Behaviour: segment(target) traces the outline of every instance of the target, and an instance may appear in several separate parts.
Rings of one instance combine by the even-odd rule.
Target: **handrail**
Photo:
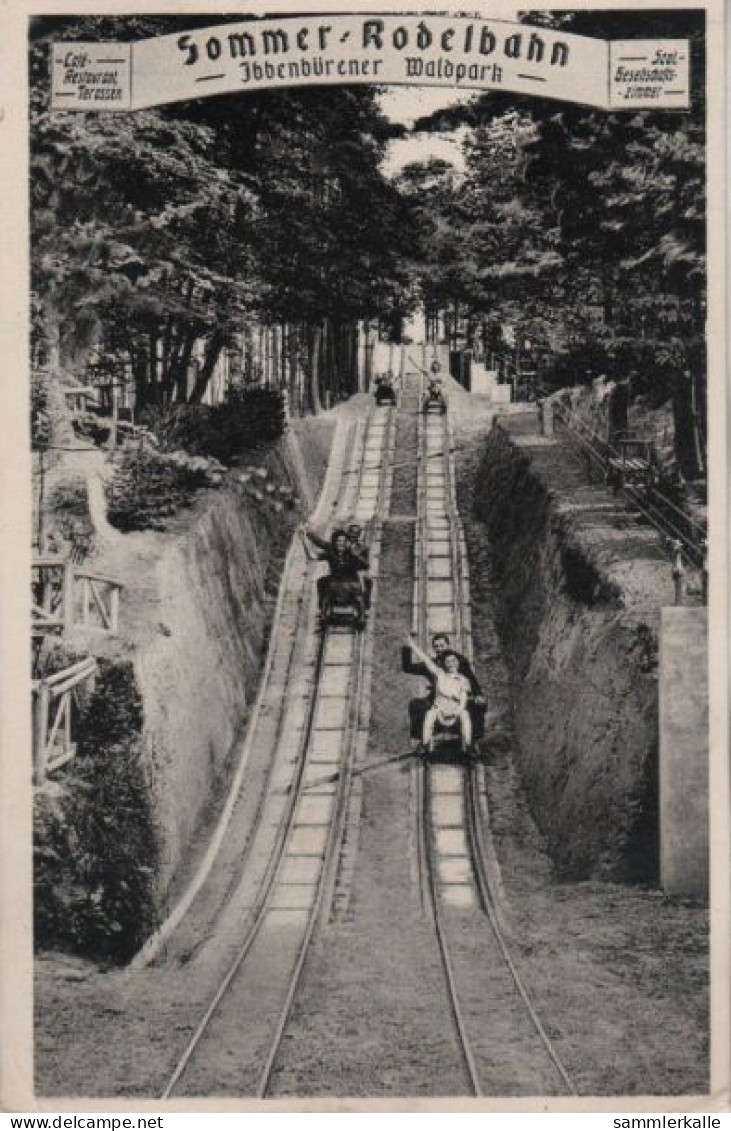
[[[43,785],[48,774],[59,768],[76,755],[76,743],[72,741],[72,712],[73,700],[71,693],[76,686],[93,676],[97,670],[97,660],[93,657],[87,657],[51,675],[32,682],[33,698],[33,751],[34,777],[36,785]],[[58,753],[59,735],[61,739],[61,749]]]
[[[577,423],[594,440],[599,441],[614,458],[622,459],[622,455],[609,441],[605,441],[594,432],[588,424],[570,410],[564,410],[563,406],[555,405],[554,409],[559,417],[568,416],[574,424],[569,426],[578,431]],[[697,530],[705,539],[707,531],[705,527],[675,503],[657,486],[653,486],[653,490],[659,497],[663,504],[674,511],[686,522]]]
[[[35,556],[31,562],[31,568],[44,568],[55,567],[64,568],[71,563],[65,558],[46,556]]]
[[[86,657],[66,668],[46,677],[42,677],[41,682],[57,693],[58,693],[58,685],[65,685],[66,681],[79,682],[89,674],[96,666],[96,660],[92,657]]]
[[[47,571],[46,582],[40,577],[41,584],[48,584],[48,574],[55,570],[55,578],[52,584],[56,596],[54,609],[43,609],[41,604],[33,606],[36,618],[32,624],[35,636],[42,634],[42,629],[59,628],[68,631],[74,627],[81,627],[88,630],[116,632],[118,627],[120,593],[125,585],[116,578],[78,566],[70,559],[44,555],[32,559],[31,568],[36,571]],[[96,607],[98,624],[91,623],[91,611]],[[81,603],[81,622],[76,619],[77,607]],[[97,586],[109,586],[106,594],[100,592]]]
[[[659,498],[659,502],[646,497],[639,498],[636,488],[628,486],[620,488],[632,501],[637,508],[660,532],[680,539],[685,545],[686,551],[702,559],[704,554],[704,544],[707,534],[705,528],[692,517],[682,510],[657,487],[650,488]],[[620,458],[619,454],[610,443],[599,438],[584,421],[562,405],[554,404],[554,411],[559,420],[584,448],[589,450],[606,472],[608,465],[607,456],[597,449],[596,444],[600,444],[604,451],[612,453],[614,458]],[[661,504],[677,513],[687,525],[697,531],[700,536],[685,532],[659,508]],[[578,421],[579,427],[573,422]]]
[[[108,584],[120,589],[124,588],[124,584],[117,579],[107,575],[100,574],[75,566],[74,570],[76,578],[83,578]]]

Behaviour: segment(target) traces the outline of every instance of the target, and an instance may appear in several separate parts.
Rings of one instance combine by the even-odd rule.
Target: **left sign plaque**
[[[132,55],[131,44],[66,42],[54,44],[52,71],[52,107],[59,110],[112,110],[127,111],[131,109],[132,86]]]

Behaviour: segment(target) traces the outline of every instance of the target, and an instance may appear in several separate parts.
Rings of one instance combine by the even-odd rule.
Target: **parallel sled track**
[[[486,959],[481,977],[485,979],[510,978],[517,999],[512,1012],[521,1015],[519,1040],[527,1045],[538,1076],[549,1084],[538,1090],[516,1077],[513,1084],[516,1092],[539,1094],[547,1090],[576,1095],[572,1081],[537,1014],[514,959],[501,909],[495,861],[489,842],[489,817],[483,782],[483,767],[474,761],[450,763],[433,754],[431,762],[423,760],[415,767],[416,819],[416,842],[422,905],[433,921],[465,1077],[472,1095],[495,1094],[500,1085],[500,1071],[490,1054],[490,1016],[477,1016],[474,983],[465,984],[464,956],[458,957],[459,935],[450,940],[450,925],[471,912],[484,913],[490,934],[484,937]],[[417,522],[415,529],[415,563],[413,629],[426,649],[434,632],[444,631],[468,660],[473,661],[467,547],[457,511],[449,416],[424,415],[420,430]],[[422,365],[413,366],[427,375],[427,357]]]
[[[364,636],[348,629],[328,628],[314,637],[315,597],[312,577],[310,604],[310,640],[311,684],[298,744],[294,774],[265,873],[246,916],[239,945],[161,1096],[235,1094],[265,1097],[270,1090],[280,1046],[293,1006],[311,940],[322,917],[328,913],[338,868],[357,742],[363,727],[362,708],[366,646]],[[371,412],[365,432],[356,443],[349,473],[345,474],[335,521],[373,522],[372,567],[376,571],[380,545],[380,520],[388,501],[395,416],[391,409]],[[303,677],[302,669],[292,671],[284,695],[295,704]],[[337,770],[337,781],[322,781],[323,770]]]

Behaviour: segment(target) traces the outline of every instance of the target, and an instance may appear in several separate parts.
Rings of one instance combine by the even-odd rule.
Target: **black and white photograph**
[[[4,279],[3,576],[3,948],[4,1110],[109,1110],[122,1101],[164,1113],[206,1100],[217,1110],[338,1111],[394,1101],[405,1111],[602,1110],[728,1111],[728,823],[723,94],[721,3],[516,8],[499,3],[454,10],[318,4],[117,6],[96,1],[0,13],[18,73],[0,89],[0,145],[11,190],[2,233]]]

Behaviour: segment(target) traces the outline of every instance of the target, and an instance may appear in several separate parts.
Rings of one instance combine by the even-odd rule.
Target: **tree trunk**
[[[147,337],[147,345],[148,353],[147,357],[148,367],[148,376],[149,384],[153,391],[154,402],[159,405],[164,403],[163,397],[164,392],[158,379],[157,348],[157,336],[154,331],[149,331]]]
[[[297,327],[293,324],[286,324],[286,349],[284,353],[284,358],[286,369],[285,381],[289,394],[290,407],[293,414],[299,415],[301,410],[298,393],[298,368],[297,364],[298,354],[298,346]]]
[[[332,397],[328,404],[328,408],[334,403],[339,403],[343,398],[343,378],[344,380],[342,346],[343,328],[341,323],[335,322],[331,327],[330,337],[332,350],[331,378],[329,384]]]
[[[358,376],[358,391],[363,392],[369,390],[371,377],[370,368],[370,355],[369,351],[370,339],[370,324],[368,320],[363,321],[362,340],[362,369],[359,367]]]
[[[359,351],[360,343],[358,321],[350,323],[350,382],[351,394],[357,394],[360,390]]]
[[[614,324],[614,291],[613,282],[610,277],[607,275],[602,278],[602,293],[604,320],[607,327],[612,328]]]
[[[456,299],[453,304],[453,309],[451,335],[451,346],[452,350],[456,351],[458,347],[459,308],[459,303]]]
[[[319,369],[318,393],[322,404],[327,409],[331,406],[330,397],[332,386],[333,360],[332,326],[329,318],[324,318],[322,326],[321,351],[321,359]]]
[[[270,389],[272,378],[271,359],[272,353],[271,328],[267,325],[265,328],[263,341],[264,351],[264,361],[265,383],[266,387]]]
[[[138,415],[140,411],[151,403],[149,376],[145,346],[133,344],[130,340],[129,351],[133,369],[135,388],[135,414]]]
[[[206,345],[204,362],[188,400],[188,404],[200,404],[205,394],[216,364],[225,343],[225,333],[219,330],[213,332]]]
[[[319,380],[323,341],[323,327],[319,324],[315,329],[311,355],[311,369],[309,387],[310,410],[314,416],[322,412],[322,406],[320,395]]]
[[[279,325],[275,323],[271,328],[272,375],[272,384],[275,389],[280,388],[280,348]]]
[[[49,304],[44,304],[44,316],[48,354],[48,368],[53,377],[57,377],[60,371],[61,365],[60,334],[60,319],[56,312]]]
[[[176,355],[171,365],[170,379],[175,391],[175,403],[185,404],[187,400],[188,390],[188,372],[196,339],[193,334],[188,334],[182,344],[182,348],[176,347]]]
[[[691,375],[691,405],[696,462],[702,475],[707,476],[706,443],[706,434],[703,408],[705,400],[705,381],[700,373],[694,371]]]
[[[172,316],[169,314],[165,320],[165,327],[162,336],[162,341],[161,360],[163,380],[167,380],[170,376],[170,384],[171,390],[174,390],[174,383],[171,374],[173,367],[172,360],[175,352],[174,347],[174,324]]]
[[[696,395],[694,389],[694,377],[689,366],[682,372],[676,373],[672,399],[675,435],[674,444],[676,460],[683,476],[687,481],[697,479],[703,471],[703,463],[700,457],[698,440],[697,423],[695,419]]]

